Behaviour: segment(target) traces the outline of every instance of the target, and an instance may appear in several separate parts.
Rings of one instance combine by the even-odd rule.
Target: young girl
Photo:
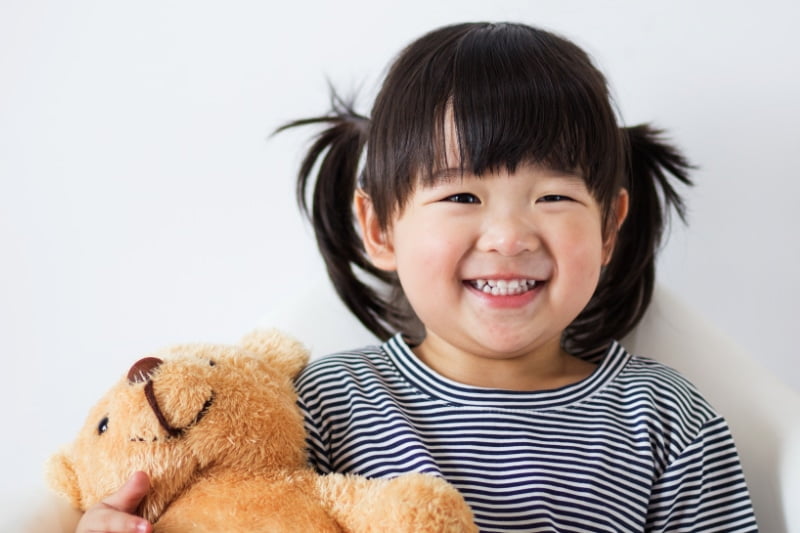
[[[298,198],[311,219],[335,289],[353,313],[385,343],[324,357],[312,363],[296,381],[306,418],[310,458],[316,469],[385,478],[414,470],[441,476],[458,487],[471,506],[481,531],[753,531],[757,529],[745,481],[727,424],[684,378],[657,362],[631,355],[617,341],[636,325],[650,302],[654,280],[654,257],[670,207],[683,217],[683,205],[670,180],[688,184],[686,161],[649,127],[619,128],[604,78],[581,49],[560,37],[522,24],[478,24],[451,25],[431,32],[408,46],[391,66],[368,120],[335,97],[333,114],[288,125],[329,124],[310,149],[299,174]],[[148,531],[150,526],[130,515],[147,489],[147,478],[137,473],[125,487],[85,515],[77,531]]]
[[[461,24],[433,31],[408,46],[391,66],[367,120],[336,98],[332,115],[290,124],[328,123],[309,151],[301,169],[298,190],[300,204],[309,212],[306,192],[317,173],[310,210],[319,245],[337,292],[357,318],[386,343],[318,359],[298,378],[297,385],[306,419],[311,459],[318,470],[388,478],[411,470],[443,476],[463,492],[482,531],[755,531],[756,523],[737,454],[726,423],[684,378],[659,363],[629,354],[617,341],[636,325],[650,302],[654,280],[654,258],[669,207],[683,215],[683,205],[669,178],[688,184],[686,161],[649,127],[619,128],[604,79],[584,52],[559,36],[519,24]],[[354,202],[357,228],[350,216]]]

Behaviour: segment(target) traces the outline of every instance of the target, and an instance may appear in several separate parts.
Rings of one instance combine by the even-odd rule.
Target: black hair
[[[533,162],[561,170],[579,171],[602,210],[606,235],[617,227],[614,206],[622,187],[629,191],[629,214],[617,237],[613,255],[590,302],[564,333],[563,343],[568,352],[579,354],[595,350],[632,330],[650,303],[655,279],[655,260],[669,212],[673,209],[685,219],[684,204],[672,181],[690,185],[688,161],[664,140],[661,132],[649,126],[619,127],[605,79],[585,52],[570,41],[549,32],[521,24],[464,23],[440,28],[419,38],[402,51],[390,67],[368,118],[355,112],[352,103],[341,98],[332,90],[332,109],[328,115],[292,122],[279,129],[312,124],[325,125],[303,159],[297,183],[297,199],[302,210],[310,217],[330,277],[339,296],[360,321],[381,339],[401,330],[412,339],[421,340],[420,325],[403,294],[395,274],[376,269],[367,258],[351,209],[357,187],[369,197],[381,227],[386,230],[420,181],[430,180],[444,158],[444,130],[449,112],[456,127],[461,169],[479,176],[504,168],[512,173],[519,164]]]

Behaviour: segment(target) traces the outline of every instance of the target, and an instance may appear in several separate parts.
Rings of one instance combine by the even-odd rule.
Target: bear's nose
[[[127,375],[128,381],[131,383],[140,383],[149,381],[154,370],[164,362],[160,359],[155,357],[146,357],[136,362],[130,369]]]

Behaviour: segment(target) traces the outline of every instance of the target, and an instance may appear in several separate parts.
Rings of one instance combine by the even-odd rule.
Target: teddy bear
[[[144,470],[151,479],[151,489],[137,512],[153,523],[155,533],[366,532],[477,532],[470,509],[458,491],[443,479],[427,474],[407,474],[391,479],[374,479],[344,474],[319,474],[307,465],[304,424],[292,381],[308,361],[308,353],[298,341],[276,330],[259,330],[248,335],[236,346],[199,343],[176,345],[141,359],[94,405],[76,439],[48,460],[47,477],[51,487],[83,511],[120,487],[133,471]]]

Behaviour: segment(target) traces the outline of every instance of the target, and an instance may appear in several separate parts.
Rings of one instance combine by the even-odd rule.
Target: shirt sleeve
[[[303,389],[299,387],[297,404],[303,416],[305,430],[306,432],[306,442],[309,465],[321,474],[326,474],[332,472],[326,441],[321,430],[315,418],[313,409],[309,408],[308,402],[303,398]]]
[[[678,451],[654,484],[648,512],[648,532],[709,531],[744,532],[758,531],[751,501],[735,445],[726,422],[719,416],[704,424],[696,437],[685,449]]]

